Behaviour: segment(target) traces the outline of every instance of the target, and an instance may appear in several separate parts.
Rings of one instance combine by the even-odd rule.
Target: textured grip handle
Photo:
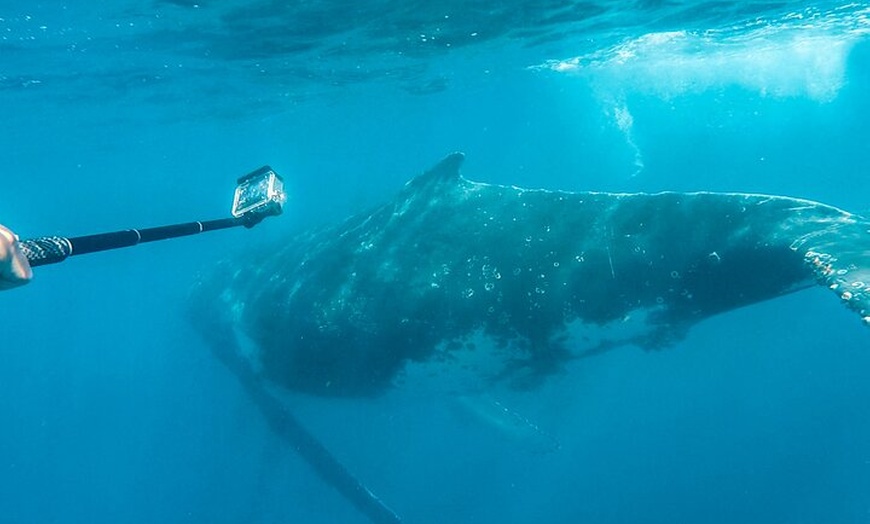
[[[56,263],[61,262],[72,254],[72,245],[68,238],[53,236],[20,241],[19,246],[32,267]]]

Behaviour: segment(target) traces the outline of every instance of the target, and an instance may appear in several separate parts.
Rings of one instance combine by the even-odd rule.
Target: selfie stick
[[[286,197],[283,187],[283,179],[268,166],[264,166],[238,179],[238,184],[236,188],[231,218],[186,223],[143,229],[134,229],[69,238],[54,236],[50,236],[20,241],[19,245],[32,267],[62,262],[70,256],[78,255],[133,246],[141,243],[150,242],[240,226],[252,227],[268,216],[280,215]]]

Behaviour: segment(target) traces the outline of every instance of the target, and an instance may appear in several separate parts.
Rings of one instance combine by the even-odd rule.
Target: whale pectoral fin
[[[485,394],[471,396],[458,396],[453,398],[453,405],[459,415],[464,419],[492,431],[498,438],[532,453],[551,453],[559,450],[562,446],[556,437],[545,431],[532,421],[509,408],[503,403]]]
[[[814,237],[809,248],[804,247],[804,259],[815,275],[819,283],[836,293],[848,308],[860,315],[865,325],[870,326],[870,222],[856,217],[855,222],[833,226],[823,234]]]

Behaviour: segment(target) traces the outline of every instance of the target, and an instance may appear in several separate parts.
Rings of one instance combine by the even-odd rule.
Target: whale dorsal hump
[[[420,175],[414,178],[407,183],[407,187],[414,190],[419,190],[427,187],[439,185],[446,183],[453,184],[461,180],[459,169],[465,158],[464,153],[459,152],[455,152],[448,155],[434,166]]]

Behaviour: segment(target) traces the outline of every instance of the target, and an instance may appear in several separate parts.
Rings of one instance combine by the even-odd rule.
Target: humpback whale
[[[189,316],[217,358],[228,367],[275,433],[310,464],[316,474],[376,524],[393,524],[402,520],[318,441],[276,394],[275,387],[322,396],[368,396],[430,380],[456,394],[464,410],[541,451],[558,448],[559,442],[529,421],[496,402],[480,403],[491,387],[532,388],[570,363],[628,344],[656,350],[679,341],[689,328],[707,317],[820,284],[828,288],[867,325],[870,318],[870,221],[858,215],[808,200],[768,195],[706,192],[638,194],[548,191],[473,182],[459,175],[463,154],[456,152],[412,180],[390,201],[335,225],[296,235],[260,257],[251,254],[223,261],[194,287]]]
[[[199,284],[197,308],[252,340],[242,355],[244,362],[269,382],[300,392],[330,396],[373,396],[422,374],[458,371],[480,387],[495,384],[530,389],[566,364],[627,343],[653,350],[675,343],[694,324],[711,316],[822,283],[866,324],[870,322],[870,222],[860,216],[810,200],[768,195],[710,192],[637,194],[549,191],[473,182],[459,175],[464,155],[456,152],[412,180],[391,200],[334,226],[300,234],[263,258],[228,260]]]

